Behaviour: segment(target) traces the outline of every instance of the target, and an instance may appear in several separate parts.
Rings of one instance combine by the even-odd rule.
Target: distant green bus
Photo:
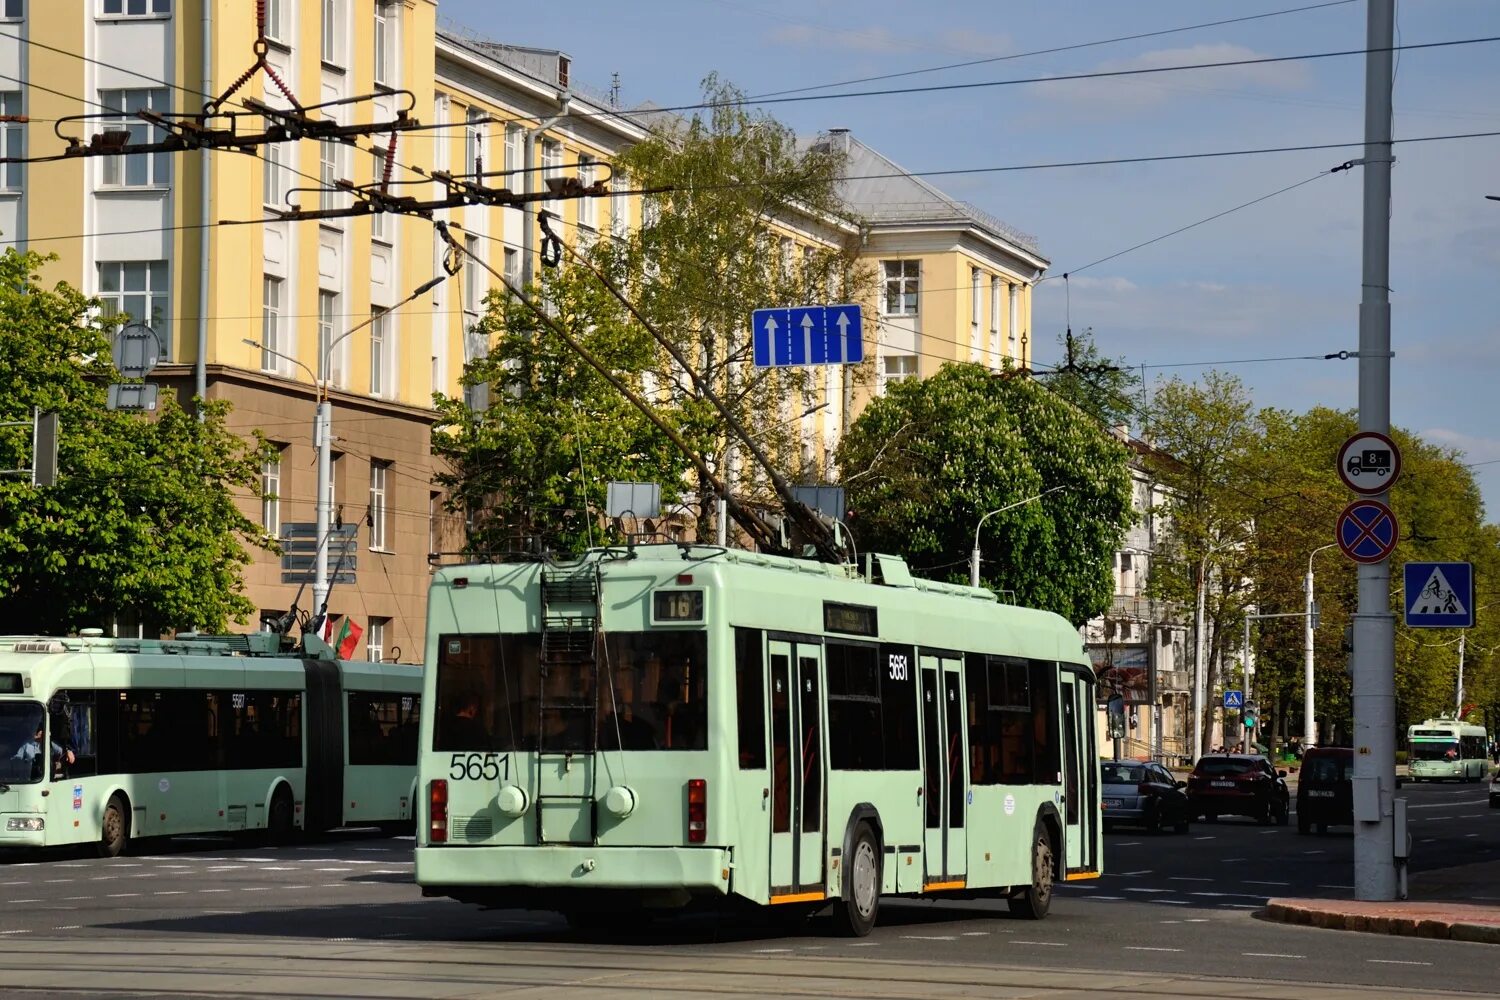
[[[1468,724],[1452,719],[1431,719],[1408,727],[1408,774],[1414,781],[1451,779],[1465,782],[1483,780],[1489,769],[1487,732],[1482,726]]]
[[[323,655],[278,656],[279,635],[186,636],[172,641],[30,637],[0,637],[0,847],[42,847],[93,842],[106,857],[122,854],[134,838],[217,832],[262,831],[274,839],[347,825],[412,823],[414,817],[417,733],[420,705],[420,668],[390,664],[339,661],[315,638],[309,639]]]
[[[851,934],[869,933],[882,896],[1008,898],[1011,909],[1037,919],[1047,914],[1055,879],[1095,878],[1101,871],[1101,832],[1092,670],[1076,629],[1058,615],[999,604],[989,591],[915,579],[898,558],[871,556],[864,578],[843,567],[700,545],[644,545],[591,551],[575,562],[468,565],[440,569],[430,589],[419,772],[423,798],[415,870],[424,894],[493,906],[557,909],[579,923],[635,911],[730,899],[811,909],[833,906],[836,920]]]

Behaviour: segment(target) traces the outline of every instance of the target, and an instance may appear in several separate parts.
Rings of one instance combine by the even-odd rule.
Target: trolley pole
[[[1390,610],[1390,560],[1358,566],[1358,608],[1354,622],[1353,685],[1355,820],[1354,867],[1355,899],[1387,902],[1398,897],[1394,812],[1395,763],[1394,620]],[[1389,214],[1391,201],[1393,46],[1395,0],[1368,0],[1363,208],[1362,289],[1359,317],[1359,430],[1390,434],[1390,401]],[[1389,494],[1381,493],[1376,499],[1386,503]]]

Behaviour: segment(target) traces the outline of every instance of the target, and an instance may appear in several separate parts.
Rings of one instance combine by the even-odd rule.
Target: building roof
[[[872,225],[949,224],[975,227],[1032,255],[1041,256],[1036,237],[1016,229],[989,213],[969,203],[952,198],[933,185],[913,175],[884,155],[857,139],[845,130],[833,130],[806,142],[815,148],[821,145],[830,146],[840,143],[847,154],[846,177],[841,186],[841,194],[850,207]]]

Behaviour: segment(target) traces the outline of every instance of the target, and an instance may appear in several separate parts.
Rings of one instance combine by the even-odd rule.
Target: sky
[[[1063,329],[1091,330],[1102,353],[1145,368],[1149,384],[1174,375],[1191,381],[1212,365],[1243,379],[1257,407],[1357,406],[1357,360],[1321,360],[1322,354],[1357,349],[1361,254],[1361,169],[1324,173],[1361,153],[1357,147],[1156,163],[961,174],[932,179],[940,188],[1037,237],[1052,265],[1033,305],[1034,363],[1057,363]],[[954,84],[1358,49],[1365,45],[1365,3],[1347,2],[1257,20],[1039,55],[1034,51],[1307,6],[1321,0],[1006,0],[936,0],[920,5],[885,0],[638,0],[626,4],[498,5],[491,0],[440,0],[440,18],[495,41],[565,50],[573,59],[573,79],[603,93],[618,73],[622,104],[688,105],[699,98],[701,79],[714,72],[753,96],[982,59],[999,61],[841,88],[859,90]],[[910,171],[964,169],[1320,143],[1358,142],[1363,136],[1364,57],[1354,56],[1089,81],[1063,81],[837,99],[838,88],[807,91],[820,99],[762,105],[802,135],[841,126]],[[1432,442],[1458,449],[1474,467],[1491,522],[1500,516],[1500,200],[1500,136],[1397,145],[1391,214],[1392,422]],[[1500,42],[1398,52],[1394,101],[1396,138],[1500,131]],[[1398,45],[1500,36],[1498,0],[1399,0]],[[1140,250],[1088,267],[1109,255],[1302,181],[1296,188]],[[1319,360],[1249,361],[1309,354]]]

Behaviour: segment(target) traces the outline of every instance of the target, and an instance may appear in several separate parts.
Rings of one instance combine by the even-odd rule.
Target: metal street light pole
[[[313,603],[315,617],[326,615],[328,594],[331,588],[328,572],[328,546],[333,509],[330,487],[331,477],[332,411],[328,393],[328,380],[319,378],[301,361],[246,337],[243,342],[291,362],[307,372],[318,390],[313,429],[313,445],[317,452],[316,509],[315,527],[317,542],[314,559]],[[369,318],[346,331],[325,345],[320,358],[321,371],[328,372],[334,348],[352,335],[434,288],[449,276],[445,273],[426,281],[405,298],[382,313],[372,313]]]
[[[1315,719],[1315,680],[1314,667],[1315,657],[1314,634],[1314,616],[1315,610],[1313,560],[1317,553],[1335,547],[1337,543],[1329,543],[1314,549],[1308,558],[1308,566],[1305,578],[1305,604],[1306,618],[1304,630],[1304,713],[1303,744],[1304,750],[1315,745],[1317,737]]]
[[[975,529],[973,547],[971,551],[970,566],[970,585],[974,587],[980,586],[980,570],[981,552],[979,540],[980,532],[985,521],[991,516],[1038,500],[1053,492],[1067,488],[1064,484],[1047,489],[1039,494],[988,512],[981,517]]]

